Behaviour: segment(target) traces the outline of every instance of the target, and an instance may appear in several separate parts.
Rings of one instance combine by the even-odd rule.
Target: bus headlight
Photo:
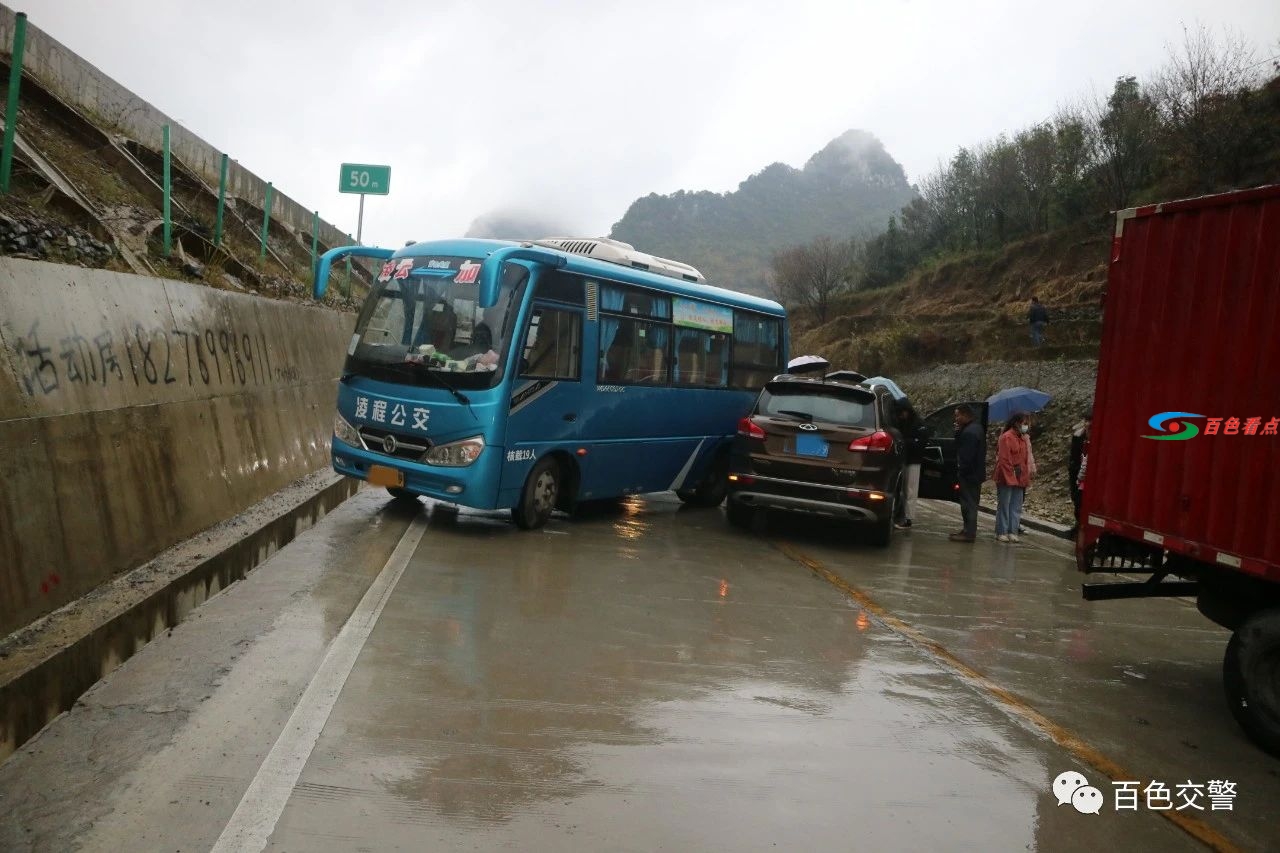
[[[475,436],[469,438],[433,447],[421,458],[424,463],[449,467],[467,467],[476,461],[485,447],[483,436]]]
[[[365,449],[365,445],[357,430],[339,414],[335,416],[334,429],[333,431],[336,438],[352,446]]]

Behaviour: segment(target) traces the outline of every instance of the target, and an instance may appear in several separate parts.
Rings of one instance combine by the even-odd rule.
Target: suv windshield
[[[771,386],[763,390],[757,405],[758,414],[848,426],[875,428],[876,420],[874,397],[852,389],[847,391],[833,386],[826,386],[821,389],[801,387]]]
[[[518,292],[529,271],[513,263],[505,267],[498,299],[493,307],[481,308],[478,303],[478,275],[481,259],[432,256],[426,257],[393,258],[384,264],[361,311],[344,372],[393,382],[472,389],[491,387],[500,381]]]

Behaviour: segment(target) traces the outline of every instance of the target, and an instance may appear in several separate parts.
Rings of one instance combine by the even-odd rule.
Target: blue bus
[[[322,257],[313,292],[321,298],[332,261],[345,255],[369,256],[382,262],[356,322],[339,384],[332,450],[335,471],[386,488],[397,499],[424,496],[484,510],[508,509],[521,529],[540,528],[557,508],[569,512],[579,502],[673,489],[686,502],[714,506],[725,497],[729,442],[763,384],[783,369],[789,340],[784,308],[773,301],[705,285],[696,269],[608,240],[555,240],[521,244],[494,240],[458,239],[411,243],[398,251],[344,246]]]

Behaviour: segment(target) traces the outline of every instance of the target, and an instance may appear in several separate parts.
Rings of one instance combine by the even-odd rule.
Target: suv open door
[[[928,498],[958,501],[958,483],[954,417],[955,408],[967,404],[977,413],[985,434],[987,425],[988,407],[987,402],[971,401],[950,404],[931,413],[922,420],[929,434],[925,447],[921,468],[918,494],[920,498]]]

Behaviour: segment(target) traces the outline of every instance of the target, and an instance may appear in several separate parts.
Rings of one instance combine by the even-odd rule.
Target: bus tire
[[[525,530],[538,529],[547,523],[560,498],[562,479],[562,472],[555,458],[545,457],[536,463],[526,479],[519,501],[511,510],[512,517],[517,526]]]
[[[1268,752],[1280,756],[1280,607],[1254,613],[1233,634],[1224,655],[1223,668],[1223,683],[1231,714],[1252,740]]]
[[[692,506],[701,507],[716,507],[725,501],[728,489],[728,455],[722,453],[715,458],[703,479],[694,488],[679,489],[675,492],[681,501]]]
[[[418,495],[406,489],[393,487],[389,487],[385,490],[390,494],[392,498],[398,502],[418,502]]]

